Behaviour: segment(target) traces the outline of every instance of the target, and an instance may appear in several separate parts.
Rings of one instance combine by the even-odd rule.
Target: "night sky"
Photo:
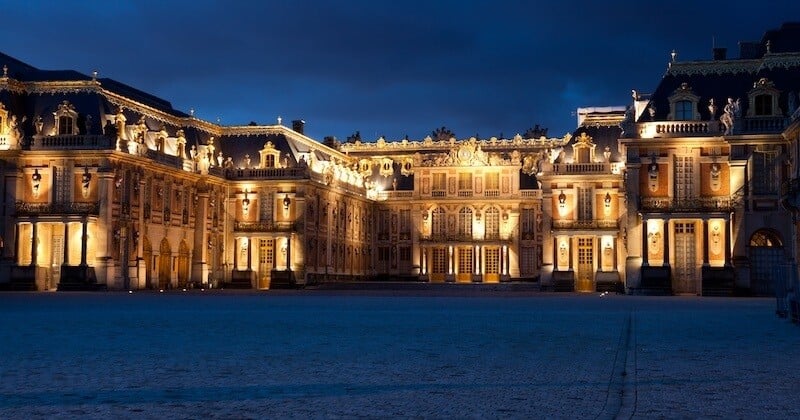
[[[550,136],[560,136],[576,127],[575,109],[584,106],[628,105],[631,89],[651,93],[666,69],[671,49],[678,51],[678,60],[711,59],[712,41],[728,50],[728,57],[738,57],[738,41],[759,41],[765,30],[778,28],[784,21],[800,21],[800,1],[751,2],[747,1],[447,1],[209,1],[0,1],[0,51],[42,69],[72,69],[88,74],[94,71],[170,101],[176,109],[186,112],[193,107],[196,117],[229,125],[250,123],[273,124],[280,115],[287,127],[292,119],[305,119],[307,134],[318,139],[331,134],[342,140],[358,130],[366,141],[382,135],[389,139],[420,139],[444,124],[459,137],[511,136],[537,124],[548,127]]]

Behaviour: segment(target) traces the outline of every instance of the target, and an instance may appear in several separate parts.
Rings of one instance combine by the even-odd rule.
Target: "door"
[[[171,273],[172,269],[171,258],[171,248],[165,237],[161,242],[159,250],[158,265],[158,287],[161,289],[167,289],[171,287]]]
[[[677,294],[694,294],[698,293],[698,273],[696,257],[696,248],[695,225],[693,222],[675,222],[675,262],[673,274],[673,292]]]
[[[271,271],[274,267],[274,239],[259,239],[259,254],[258,279],[258,287],[262,289],[268,289],[270,284],[271,276]]]
[[[143,238],[143,256],[145,275],[145,288],[150,289],[153,287],[152,279],[153,263],[153,257],[152,247],[149,241],[145,235]]]
[[[185,241],[182,240],[179,247],[178,266],[178,288],[185,288],[187,285],[189,280],[190,266],[190,252],[188,246]]]
[[[483,281],[487,283],[495,283],[499,282],[500,274],[499,266],[500,260],[500,247],[486,247],[484,253],[485,257],[484,264],[484,270]]]
[[[447,267],[447,252],[446,248],[440,247],[430,249],[432,252],[432,260],[430,274],[430,278],[431,282],[443,282],[445,279]]]
[[[473,253],[473,248],[470,246],[456,248],[458,249],[458,273],[456,277],[456,282],[471,282],[472,278],[472,271],[474,266]]]
[[[589,238],[577,238],[578,242],[577,250],[578,258],[576,291],[581,292],[591,292],[595,291],[594,283],[593,279],[594,275],[594,262],[593,258],[594,252],[594,245],[593,247],[594,238],[588,237]]]
[[[60,281],[61,271],[61,267],[64,262],[64,235],[54,235],[52,239],[51,268],[50,284],[47,285],[47,289],[53,288]]]
[[[761,296],[775,296],[776,283],[779,278],[781,265],[785,263],[784,253],[781,240],[776,233],[766,229],[761,229],[753,234],[749,243],[749,255],[751,264],[750,273],[751,289],[753,294]]]

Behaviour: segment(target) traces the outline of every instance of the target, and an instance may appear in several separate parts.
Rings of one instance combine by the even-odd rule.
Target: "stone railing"
[[[384,200],[400,198],[412,198],[415,191],[406,191],[408,190],[401,191],[397,191],[391,190],[393,191],[382,191],[378,193],[377,198],[379,200]]]
[[[549,164],[545,163],[543,166],[543,172],[548,172],[560,174],[575,174],[598,173],[611,173],[611,165],[608,163],[599,162],[601,163],[594,162],[596,163],[557,163]]]
[[[746,133],[778,133],[783,131],[787,126],[789,122],[789,119],[781,116],[777,117],[749,117],[744,119],[744,124],[743,131]]]
[[[554,229],[618,229],[618,224],[616,220],[553,220],[552,224]]]
[[[48,136],[34,135],[31,145],[31,150],[53,150],[76,149],[83,149],[96,150],[109,149],[113,148],[114,140],[103,135],[60,135]]]
[[[425,241],[442,242],[467,242],[481,240],[509,241],[512,239],[510,235],[499,234],[490,232],[482,237],[471,234],[466,234],[450,233],[426,235],[421,236],[421,240]]]
[[[678,200],[671,197],[645,197],[641,198],[639,207],[641,211],[648,212],[730,212],[734,210],[735,204],[734,200],[728,196],[722,196],[718,197],[700,197]]]
[[[636,124],[640,138],[682,137],[718,135],[722,134],[723,128],[719,121],[659,121],[655,122],[646,122]]]
[[[16,215],[21,216],[44,215],[99,215],[99,202],[92,202],[88,203],[82,202],[50,203],[29,203],[18,201],[15,204]]]
[[[170,155],[151,149],[147,149],[145,153],[146,157],[152,160],[165,165],[180,169],[183,169],[184,165],[184,161],[181,157]]]

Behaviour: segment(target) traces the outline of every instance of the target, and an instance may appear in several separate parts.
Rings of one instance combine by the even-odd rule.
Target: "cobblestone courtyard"
[[[0,294],[0,418],[71,417],[112,417],[183,418],[368,417],[651,418],[655,417],[800,418],[800,328],[775,316],[773,299],[647,297],[491,292],[472,293],[461,291],[424,296],[414,292],[305,291],[254,293],[209,292],[133,293],[28,293]]]

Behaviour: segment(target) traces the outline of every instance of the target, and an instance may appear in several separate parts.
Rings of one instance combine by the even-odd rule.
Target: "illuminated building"
[[[798,209],[798,102],[800,54],[793,42],[798,25],[786,25],[758,42],[742,44],[742,58],[729,60],[717,49],[714,60],[683,62],[674,57],[653,95],[635,93],[631,107],[579,108],[577,130],[560,138],[547,137],[546,129],[535,128],[509,138],[458,138],[443,126],[420,140],[363,140],[357,134],[340,143],[331,137],[319,142],[304,135],[304,121],[266,125],[222,126],[176,110],[167,102],[113,80],[69,71],[42,71],[0,53],[0,163],[2,203],[0,287],[16,289],[125,289],[207,287],[271,288],[366,280],[484,283],[526,280],[546,290],[580,291],[625,290],[631,293],[723,294],[772,294],[779,279],[794,275],[795,234],[791,209]]]

